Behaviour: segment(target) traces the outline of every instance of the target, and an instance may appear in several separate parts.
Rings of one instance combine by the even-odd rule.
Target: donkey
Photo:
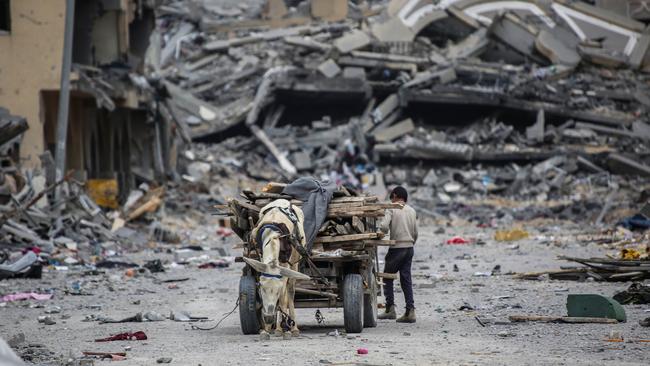
[[[262,300],[262,328],[260,332],[260,339],[269,339],[274,324],[277,334],[282,334],[287,338],[299,335],[299,330],[295,322],[295,313],[294,300],[296,279],[311,279],[306,275],[298,272],[298,264],[300,255],[291,244],[291,240],[300,245],[305,246],[304,217],[301,209],[292,205],[289,201],[280,198],[263,207],[260,212],[260,219],[256,227],[251,231],[251,238],[257,245],[258,251],[261,255],[261,261],[248,258],[243,258],[245,262],[260,273],[259,288],[259,293]],[[286,321],[289,317],[288,326],[290,332],[283,332],[282,319]]]

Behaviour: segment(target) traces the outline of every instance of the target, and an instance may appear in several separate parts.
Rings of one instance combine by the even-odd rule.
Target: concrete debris
[[[371,39],[366,33],[360,30],[355,30],[342,36],[334,41],[334,45],[340,53],[347,53],[364,47],[370,44]]]

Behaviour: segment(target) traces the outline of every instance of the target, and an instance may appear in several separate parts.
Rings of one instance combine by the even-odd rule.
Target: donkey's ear
[[[307,275],[290,269],[285,267],[280,266],[276,267],[279,269],[281,275],[291,279],[310,280],[310,277]]]
[[[268,273],[270,268],[270,266],[259,261],[250,258],[244,257],[243,256],[243,260],[254,269],[258,272],[263,273]]]

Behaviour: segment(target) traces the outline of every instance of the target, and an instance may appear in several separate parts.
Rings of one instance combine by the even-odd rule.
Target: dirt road
[[[614,325],[522,324],[507,324],[507,315],[519,314],[564,315],[567,293],[595,293],[610,296],[628,285],[590,282],[525,281],[512,278],[507,273],[557,268],[565,264],[555,259],[558,254],[588,256],[605,254],[604,249],[593,244],[583,246],[570,239],[563,244],[551,244],[551,238],[576,233],[576,229],[568,226],[547,226],[531,230],[533,238],[512,243],[500,243],[492,240],[493,229],[479,229],[467,226],[445,229],[445,233],[433,234],[436,226],[423,227],[414,265],[415,292],[418,322],[412,325],[397,324],[393,321],[380,321],[377,328],[364,330],[363,334],[330,336],[334,330],[343,331],[342,310],[321,309],[326,321],[322,326],[316,322],[313,310],[298,310],[298,323],[302,330],[300,338],[289,340],[273,337],[271,341],[261,342],[257,336],[243,336],[240,331],[237,312],[225,319],[218,329],[207,331],[192,330],[190,324],[168,320],[144,323],[101,324],[83,319],[94,314],[118,319],[150,310],[166,315],[172,310],[185,310],[193,315],[219,319],[235,305],[241,264],[235,264],[226,269],[170,268],[166,272],[125,279],[122,269],[107,270],[105,274],[85,276],[79,271],[52,271],[45,273],[42,280],[16,280],[0,282],[0,292],[5,293],[55,288],[54,298],[39,305],[35,302],[9,303],[0,307],[0,335],[7,341],[22,333],[26,339],[16,345],[18,352],[38,363],[55,365],[63,359],[79,357],[83,351],[127,352],[127,359],[119,365],[154,365],[159,357],[172,357],[172,365],[417,365],[646,365],[650,359],[650,343],[629,342],[634,339],[650,339],[650,329],[639,326],[637,321],[650,315],[648,306],[639,305],[625,306],[629,322]],[[148,340],[95,343],[94,339],[119,333],[140,330],[148,335]],[[171,254],[152,250],[126,256],[122,259],[142,263],[151,259],[174,259]],[[485,244],[445,245],[445,240],[455,235],[482,240]],[[51,306],[61,306],[61,313],[51,315],[56,325],[39,324],[37,320]],[[81,288],[92,295],[82,296],[64,295],[63,288],[81,280]],[[605,342],[611,331],[619,332],[628,342],[620,343]],[[477,272],[489,272],[498,264],[502,274],[485,277],[476,276]],[[211,234],[205,243],[215,248],[224,244]],[[204,239],[210,227],[202,227],[192,235]],[[493,322],[483,327],[475,319],[476,315]],[[167,283],[160,280],[189,277],[187,281]],[[357,355],[357,348],[367,348],[368,355]],[[398,306],[403,306],[403,296],[397,293]],[[475,310],[458,310],[465,304]],[[204,254],[217,255],[217,250],[212,250]],[[95,361],[97,366],[109,361]],[[215,322],[197,324],[207,326]]]

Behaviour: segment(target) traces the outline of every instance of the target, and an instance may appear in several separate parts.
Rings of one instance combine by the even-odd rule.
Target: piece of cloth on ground
[[[635,215],[624,219],[618,222],[617,225],[620,225],[630,230],[640,229],[645,230],[650,228],[650,219],[641,214],[635,214]]]
[[[312,246],[319,229],[327,217],[328,206],[337,187],[335,183],[328,180],[321,182],[312,178],[305,177],[301,177],[285,187],[282,193],[291,196],[304,202],[302,209],[304,216],[304,229],[306,237],[307,250],[311,251]]]

